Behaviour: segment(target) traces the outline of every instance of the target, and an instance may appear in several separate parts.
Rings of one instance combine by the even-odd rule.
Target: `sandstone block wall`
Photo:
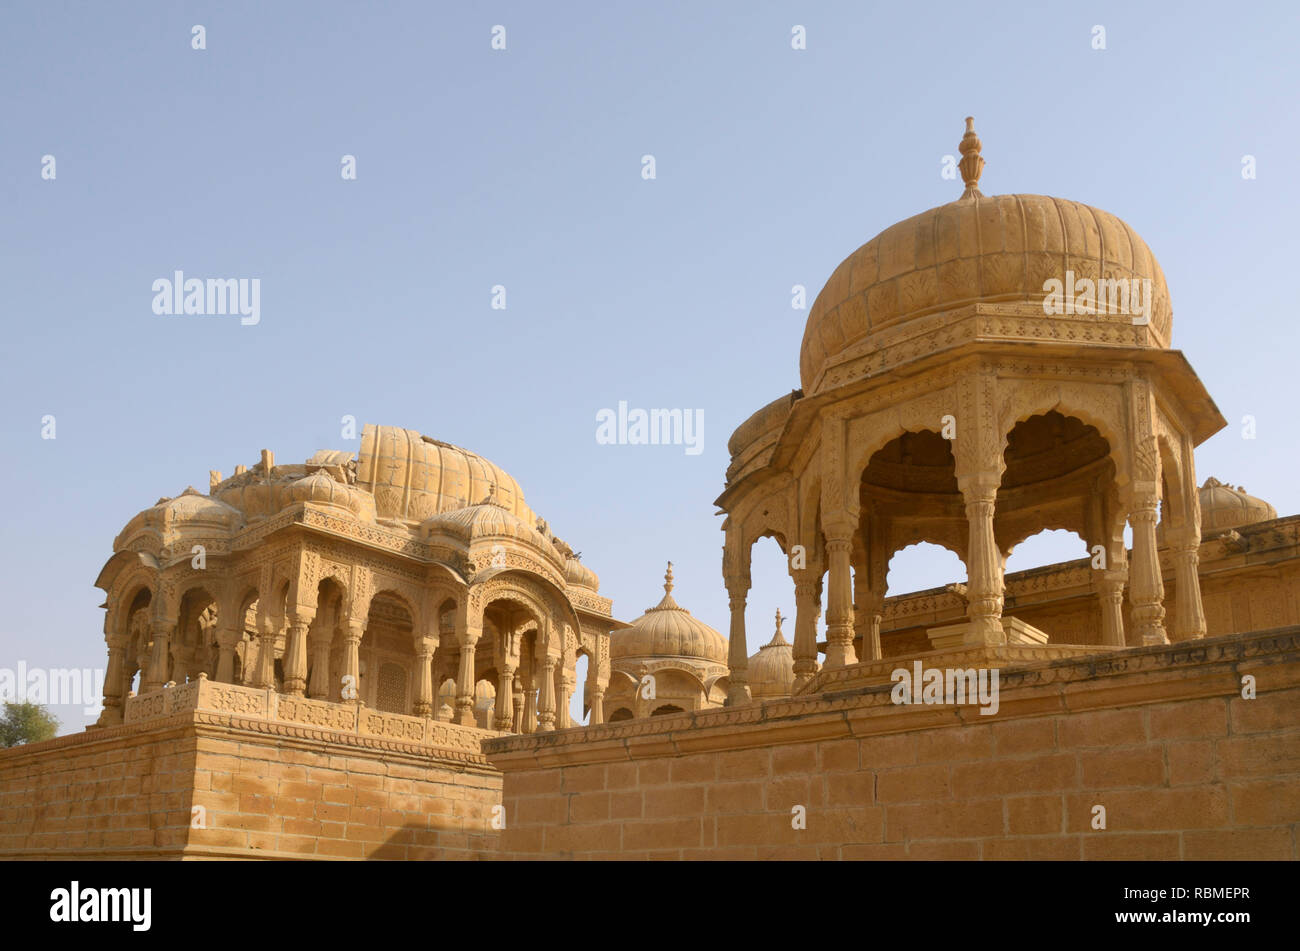
[[[492,760],[505,771],[506,829],[501,847],[509,857],[612,859],[1292,859],[1300,857],[1300,637],[1293,627],[1278,635],[1255,635],[1058,662],[1004,675],[1000,713],[982,718],[975,708],[894,707],[879,687],[803,700],[605,726],[587,733],[497,739],[486,744]],[[1241,676],[1248,673],[1257,678],[1258,699],[1241,699]],[[1093,829],[1094,806],[1106,809],[1106,829]],[[792,809],[804,807],[807,828],[794,829]]]
[[[0,858],[338,858],[427,859],[476,858],[495,852],[497,833],[491,829],[492,808],[500,802],[500,774],[483,764],[442,762],[396,743],[352,748],[342,742],[281,736],[189,715],[177,723],[146,729],[128,726],[84,733],[0,753]]]
[[[186,694],[171,695],[155,718],[0,752],[0,858],[514,858],[687,859],[813,858],[1296,859],[1300,835],[1300,627],[1184,644],[1067,658],[1002,670],[999,713],[981,717],[977,707],[896,706],[886,685],[836,682],[834,692],[735,708],[484,741],[486,755],[387,736],[329,730],[284,720],[182,708]],[[505,831],[492,829],[493,806],[505,803]],[[1255,678],[1256,700],[1240,696],[1246,675]],[[1093,828],[1096,806],[1106,808],[1106,828]],[[802,806],[803,829],[792,821]]]
[[[399,859],[426,860],[474,858],[496,850],[496,833],[490,829],[491,808],[500,803],[500,774],[484,767],[455,768],[389,752],[313,748],[229,738],[199,737],[192,804],[206,809],[206,828],[189,830],[187,855]]]
[[[0,752],[0,857],[33,858],[157,857],[176,854],[185,844],[190,818],[190,801],[195,759],[193,739],[182,726],[171,726],[140,735],[122,729],[76,734]]]

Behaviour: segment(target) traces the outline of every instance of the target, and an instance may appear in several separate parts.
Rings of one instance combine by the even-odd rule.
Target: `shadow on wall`
[[[500,846],[500,833],[495,830],[474,831],[462,828],[460,824],[468,820],[445,816],[429,815],[427,824],[409,823],[381,842],[367,842],[364,858],[371,860],[437,861],[454,860],[485,860],[497,857]]]

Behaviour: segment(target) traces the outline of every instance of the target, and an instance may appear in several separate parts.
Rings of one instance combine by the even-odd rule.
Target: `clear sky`
[[[173,3],[65,4],[10,1],[0,11],[0,272],[4,329],[0,483],[5,501],[0,666],[104,666],[102,593],[91,586],[120,528],[138,511],[272,449],[279,462],[302,462],[317,448],[358,449],[341,437],[341,416],[416,429],[490,457],[520,481],[529,502],[599,575],[620,619],[633,619],[660,598],[664,561],[675,562],[677,601],[725,633],[728,619],[716,509],[732,429],[758,407],[796,387],[805,311],[791,309],[791,285],[806,284],[810,302],[840,260],[889,224],[961,194],[940,172],[972,114],[985,149],[984,193],[1048,193],[1103,207],[1132,224],[1161,260],[1174,302],[1174,335],[1230,424],[1198,451],[1198,473],[1241,484],[1288,514],[1300,511],[1296,411],[1296,296],[1300,5],[1284,0],[1248,4],[739,2],[410,4]],[[260,319],[155,316],[152,283],[180,269],[189,276],[260,278]],[[703,410],[703,447],[598,445],[596,413],[618,406]],[[755,555],[749,651],[769,639],[773,610],[794,616],[793,591],[774,544]],[[891,594],[961,578],[960,566],[908,552],[896,559]],[[1075,541],[1040,546],[1031,565],[1084,554]],[[356,180],[341,178],[342,156],[356,156]],[[491,309],[493,285],[506,287],[506,310]],[[807,49],[791,49],[793,26],[806,27]],[[193,25],[206,27],[206,50],[192,49]],[[1242,439],[1242,416],[1256,417],[1256,439]],[[506,50],[490,48],[496,24],[506,27]],[[642,179],[642,155],[654,155],[656,179]],[[81,726],[79,710],[61,708],[65,728]],[[56,439],[42,439],[44,416],[56,417]],[[44,155],[55,156],[55,179],[42,178]],[[1245,155],[1255,156],[1256,178],[1242,178]]]

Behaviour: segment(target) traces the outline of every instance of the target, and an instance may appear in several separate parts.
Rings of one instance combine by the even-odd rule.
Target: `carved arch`
[[[581,621],[571,603],[546,579],[524,574],[514,569],[503,569],[469,588],[467,600],[467,623],[481,628],[484,610],[495,600],[512,600],[521,604],[549,629],[546,633],[547,654],[557,658],[564,656],[563,625],[571,625],[574,631],[581,631]]]
[[[850,420],[848,435],[849,463],[846,482],[846,491],[852,493],[855,505],[858,488],[874,454],[904,434],[925,431],[941,434],[944,426],[943,417],[949,414],[960,420],[957,410],[958,401],[954,389],[951,387],[911,398],[896,405]]]
[[[1108,444],[1109,454],[1114,464],[1116,483],[1123,484],[1129,471],[1129,455],[1130,435],[1124,405],[1124,390],[1116,384],[1063,381],[1029,381],[1001,378],[999,382],[999,394],[997,426],[998,434],[997,450],[1000,456],[1005,455],[1011,431],[1020,423],[1032,417],[1054,412],[1067,417],[1073,417],[1095,428]]]

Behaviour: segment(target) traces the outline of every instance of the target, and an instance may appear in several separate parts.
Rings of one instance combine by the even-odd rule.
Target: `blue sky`
[[[156,3],[107,5],[10,2],[0,14],[0,261],[6,341],[0,382],[5,520],[0,666],[102,666],[102,593],[91,586],[117,532],[135,512],[272,448],[280,462],[302,461],[318,448],[357,449],[340,436],[340,417],[413,428],[488,456],[520,480],[529,502],[598,574],[624,620],[658,601],[665,560],[674,561],[678,602],[726,633],[720,523],[711,504],[722,488],[727,436],[751,411],[796,387],[805,312],[790,309],[790,286],[805,283],[811,299],[843,257],[891,223],[961,194],[939,171],[972,114],[984,144],[983,192],[1055,194],[1103,207],[1132,224],[1162,261],[1174,303],[1174,344],[1188,355],[1230,424],[1198,452],[1198,472],[1243,485],[1287,514],[1300,511],[1295,420],[1295,275],[1300,11],[1297,5],[759,3],[554,4]],[[191,276],[261,278],[261,322],[154,315],[151,282],[179,268]],[[618,405],[704,410],[704,448],[597,445],[596,412]],[[749,617],[751,653],[770,636],[773,610],[794,616],[793,593],[775,547],[756,553]],[[906,553],[896,560],[891,593],[960,578],[960,567]],[[1042,543],[1029,565],[1083,553]],[[494,24],[506,26],[507,50],[489,48]],[[790,49],[793,25],[806,27],[807,50]],[[340,178],[343,155],[356,156],[357,180]],[[641,179],[642,155],[655,155],[657,179]],[[57,179],[41,179],[42,155],[55,155]],[[495,284],[507,287],[506,310],[489,307]],[[191,49],[192,25],[206,27],[206,50]],[[43,416],[57,417],[57,439],[41,439]],[[1242,156],[1255,155],[1257,179],[1242,179]],[[1245,414],[1256,417],[1257,439],[1240,438]],[[1106,27],[1106,50],[1092,49],[1092,26]]]

